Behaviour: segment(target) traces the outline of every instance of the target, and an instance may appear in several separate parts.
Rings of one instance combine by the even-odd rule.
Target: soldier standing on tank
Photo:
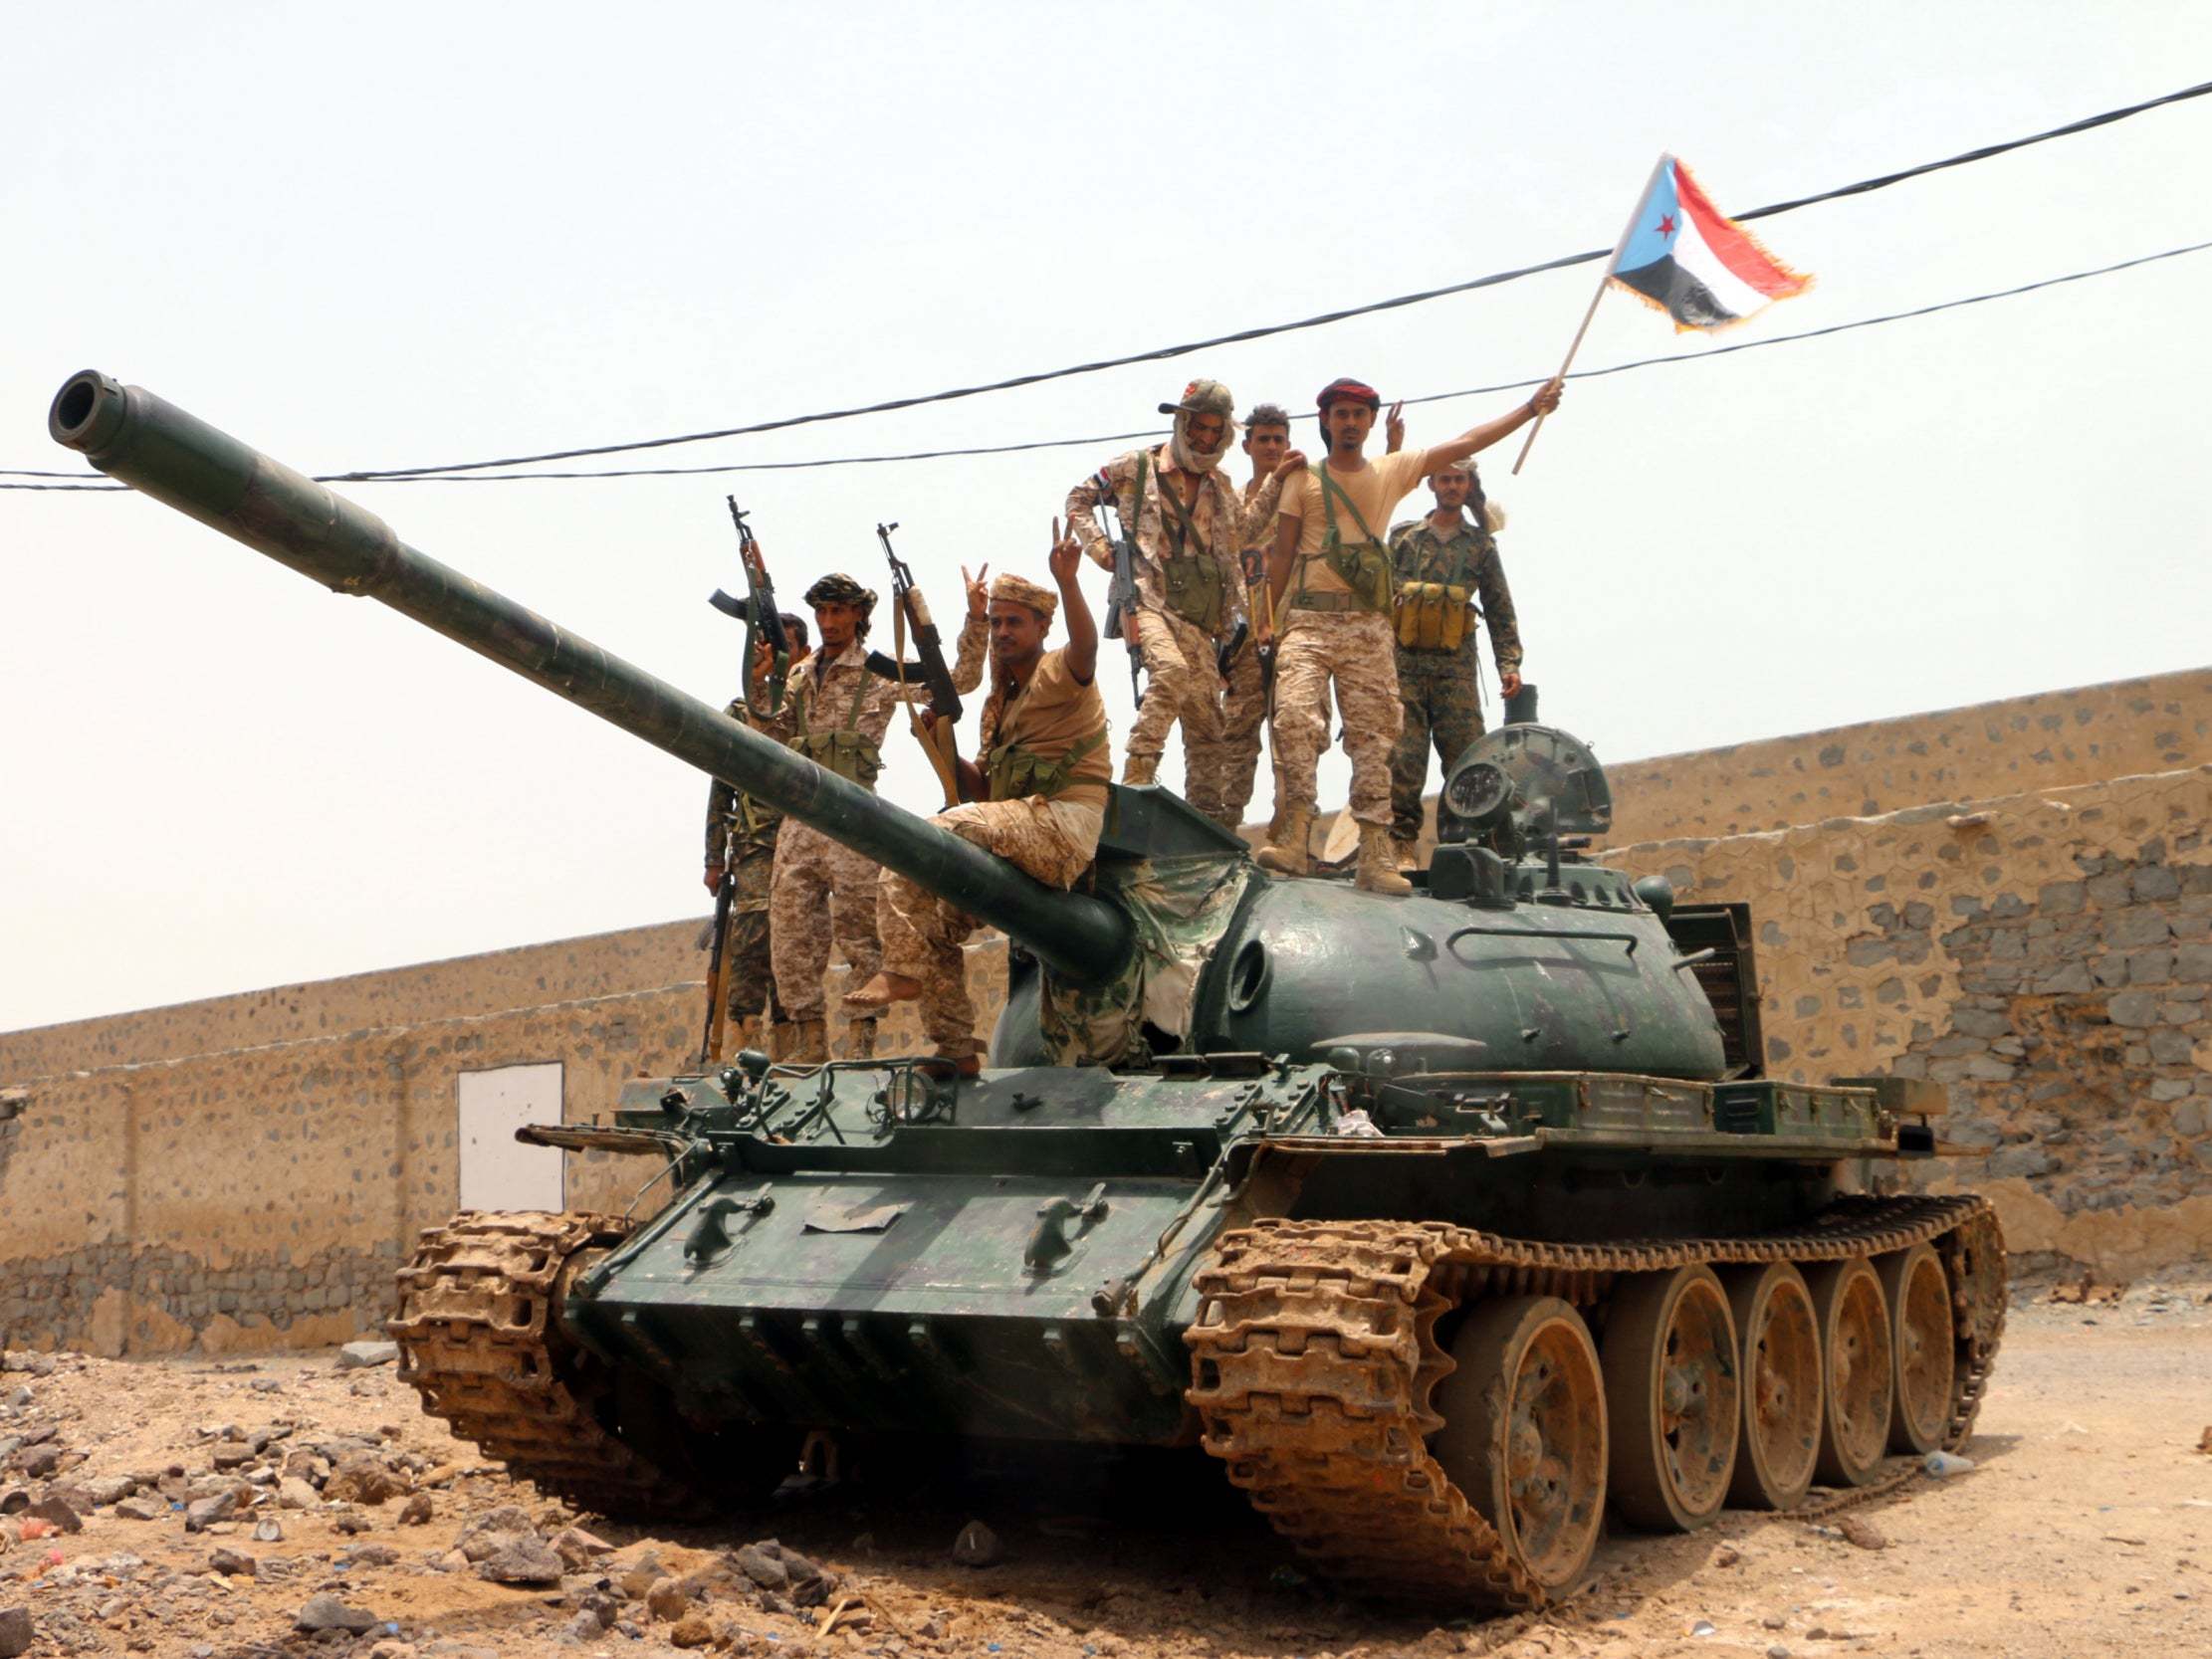
[[[1261,866],[1286,875],[1307,873],[1319,758],[1328,741],[1327,696],[1333,682],[1352,767],[1349,810],[1361,828],[1357,884],[1368,891],[1402,894],[1412,889],[1396,869],[1391,847],[1391,751],[1402,726],[1392,621],[1395,581],[1389,552],[1375,529],[1421,479],[1468,457],[1558,405],[1561,385],[1555,377],[1520,407],[1440,445],[1391,454],[1371,465],[1361,452],[1381,407],[1377,392],[1355,379],[1333,380],[1317,397],[1328,457],[1285,487],[1270,564],[1277,669],[1272,740],[1283,799],[1270,840],[1257,856]],[[1267,635],[1271,619],[1263,613],[1260,632]]]
[[[828,1059],[823,982],[833,937],[856,983],[875,975],[881,955],[876,930],[877,864],[807,825],[786,817],[776,839],[770,908],[773,974],[782,1014],[773,1046],[776,1059],[814,1064]],[[787,698],[790,748],[871,791],[881,768],[881,745],[896,704],[927,701],[926,686],[881,679],[867,669],[865,641],[877,595],[850,576],[839,572],[818,580],[803,595],[814,614],[820,647],[793,679]],[[953,676],[956,689],[968,693],[981,685],[987,634],[984,585],[969,582],[969,613],[961,633]],[[855,1021],[849,1034],[850,1058],[873,1054],[874,1022]]]
[[[1169,443],[1124,454],[1071,489],[1064,504],[1069,530],[1102,568],[1113,568],[1114,548],[1097,523],[1096,509],[1113,503],[1134,547],[1135,608],[1123,618],[1124,631],[1143,660],[1147,683],[1128,742],[1123,782],[1153,784],[1171,730],[1180,720],[1186,736],[1186,793],[1218,794],[1212,781],[1192,769],[1206,742],[1219,743],[1222,685],[1217,651],[1246,617],[1240,559],[1246,511],[1218,467],[1228,448],[1234,406],[1227,387],[1200,378],[1189,383],[1180,402],[1159,407],[1175,419]],[[1278,481],[1264,506],[1272,514]]]
[[[1257,639],[1249,637],[1228,664],[1219,738],[1206,740],[1186,729],[1186,797],[1191,805],[1233,833],[1239,828],[1251,797],[1267,708]],[[1247,617],[1255,618],[1267,604],[1266,561],[1282,487],[1289,474],[1305,466],[1305,456],[1290,447],[1289,415],[1275,403],[1260,403],[1247,413],[1241,447],[1254,469],[1241,492],[1242,525],[1240,562]]]
[[[717,894],[727,871],[734,885],[723,944],[723,983],[728,1024],[724,1042],[729,1053],[766,1043],[768,1021],[774,1014],[769,906],[776,840],[783,813],[716,778],[711,785],[707,812],[705,886]],[[766,640],[755,643],[745,692],[724,710],[734,720],[781,742],[788,735],[787,707],[770,711],[768,682],[774,657]],[[803,662],[809,640],[806,624],[793,613],[779,613],[793,656]]]
[[[1095,682],[1098,637],[1079,585],[1081,542],[1054,523],[1049,566],[1058,594],[1023,577],[1002,573],[991,587],[989,608],[994,684],[982,715],[977,760],[957,761],[963,801],[932,820],[1054,888],[1069,889],[1094,859],[1113,773],[1105,709]],[[938,1055],[966,1076],[979,1071],[983,1049],[967,989],[962,945],[979,925],[954,904],[893,871],[881,877],[880,924],[884,969],[843,1001],[855,1018],[872,1018],[895,1001],[920,998],[924,1028]],[[1056,651],[1043,649],[1055,612],[1065,606],[1069,643]]]
[[[1406,723],[1392,754],[1392,833],[1394,861],[1402,870],[1415,862],[1431,741],[1444,770],[1484,731],[1475,619],[1486,623],[1503,696],[1510,699],[1520,689],[1522,652],[1515,609],[1494,540],[1504,516],[1487,502],[1472,458],[1433,474],[1429,481],[1437,506],[1427,517],[1394,526],[1389,540],[1398,585],[1396,665]]]

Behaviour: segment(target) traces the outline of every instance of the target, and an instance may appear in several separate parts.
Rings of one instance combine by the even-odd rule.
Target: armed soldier
[[[1058,592],[1005,572],[991,587],[989,608],[994,684],[983,711],[977,760],[957,761],[963,801],[932,820],[1055,888],[1067,890],[1093,861],[1102,826],[1112,769],[1105,707],[1095,684],[1098,635],[1079,586],[1080,542],[1054,524],[1049,566]],[[843,1001],[856,1019],[872,1019],[893,1002],[920,998],[925,1031],[940,1056],[966,1076],[979,1071],[983,1046],[975,1033],[976,1013],[967,992],[962,946],[978,925],[975,920],[907,878],[887,870],[882,874],[880,916],[884,969]],[[1056,610],[1065,604],[1068,645],[1048,652],[1043,648]]]
[[[1504,698],[1520,690],[1522,651],[1515,608],[1493,538],[1504,518],[1486,499],[1472,458],[1433,474],[1429,482],[1437,504],[1432,514],[1394,526],[1389,540],[1398,588],[1395,608],[1396,661],[1405,725],[1391,757],[1393,861],[1403,870],[1415,860],[1431,742],[1445,769],[1485,730],[1474,620],[1485,621]]]
[[[1389,551],[1374,530],[1421,479],[1465,459],[1559,404],[1560,382],[1550,381],[1522,406],[1438,446],[1395,453],[1371,465],[1361,452],[1381,407],[1378,393],[1358,380],[1338,379],[1316,398],[1329,451],[1323,466],[1309,469],[1285,490],[1269,567],[1274,619],[1279,619],[1272,741],[1283,798],[1269,842],[1257,857],[1264,867],[1285,874],[1306,874],[1320,755],[1328,740],[1327,697],[1333,682],[1352,767],[1349,810],[1361,828],[1357,884],[1371,891],[1406,894],[1411,886],[1397,871],[1391,847],[1391,752],[1402,726],[1391,620],[1396,586]],[[1261,617],[1263,638],[1272,619]]]
[[[1219,737],[1206,740],[1186,729],[1186,797],[1191,804],[1232,833],[1239,828],[1251,797],[1267,708],[1261,649],[1256,638],[1248,638],[1228,661]],[[1260,403],[1247,413],[1241,447],[1254,469],[1241,492],[1240,574],[1248,616],[1256,618],[1267,606],[1266,565],[1280,495],[1287,476],[1305,465],[1305,457],[1290,447],[1289,415],[1275,403]]]
[[[705,1056],[710,1064],[733,1052],[765,1043],[769,1016],[774,1012],[769,905],[781,812],[717,779],[712,782],[707,809],[705,886],[719,896],[726,874],[733,886],[719,959],[726,1023],[721,1053]],[[755,643],[745,692],[727,706],[726,715],[780,741],[787,737],[787,709],[770,710],[769,682],[774,666],[774,648],[765,640]],[[809,641],[805,623],[793,613],[779,613],[793,659],[804,659]]]
[[[1227,451],[1234,404],[1226,387],[1201,378],[1188,384],[1180,403],[1160,405],[1175,421],[1168,444],[1122,455],[1069,491],[1065,506],[1069,531],[1102,567],[1113,568],[1114,546],[1098,525],[1095,513],[1102,504],[1115,505],[1134,549],[1135,606],[1120,622],[1145,668],[1147,683],[1128,742],[1123,781],[1134,784],[1154,783],[1170,731],[1181,721],[1187,744],[1186,793],[1218,795],[1211,781],[1193,769],[1208,750],[1191,745],[1219,742],[1222,681],[1217,654],[1247,620],[1239,556],[1247,513],[1217,468]]]
[[[832,936],[858,983],[874,976],[882,956],[876,931],[876,864],[811,827],[787,818],[778,833],[770,908],[773,974],[783,1017],[774,1046],[776,1058],[808,1064],[828,1059],[823,983]],[[821,644],[791,685],[789,747],[871,791],[881,768],[881,744],[896,704],[927,701],[928,688],[917,682],[900,685],[869,672],[864,644],[877,595],[847,574],[820,578],[803,596],[813,612]],[[987,634],[983,586],[971,584],[969,611],[960,639],[953,683],[964,693],[981,685]],[[874,1023],[855,1022],[848,1043],[854,1058],[873,1053]]]

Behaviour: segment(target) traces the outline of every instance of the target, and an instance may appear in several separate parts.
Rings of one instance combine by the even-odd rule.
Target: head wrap
[[[1015,574],[1002,572],[992,583],[990,597],[993,602],[1007,601],[1025,606],[1037,612],[1048,626],[1054,617],[1059,603],[1058,595],[1048,588]]]
[[[1323,388],[1317,397],[1317,407],[1324,415],[1333,403],[1342,400],[1361,402],[1374,411],[1380,411],[1380,398],[1375,389],[1363,382],[1347,377],[1340,377]]]
[[[866,588],[848,574],[837,572],[821,578],[806,590],[803,596],[804,602],[811,606],[835,603],[857,606],[864,610],[872,610],[878,597],[874,591]]]
[[[1212,471],[1226,454],[1233,427],[1233,400],[1228,389],[1219,382],[1201,378],[1188,383],[1180,402],[1160,405],[1160,412],[1176,417],[1170,452],[1176,465],[1185,471],[1202,474]],[[1218,443],[1211,452],[1198,449],[1190,437],[1191,420],[1202,414],[1217,414],[1222,420],[1222,434]]]

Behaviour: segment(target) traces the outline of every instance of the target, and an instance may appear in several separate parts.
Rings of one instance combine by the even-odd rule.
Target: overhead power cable
[[[564,472],[481,473],[364,478],[348,474],[317,475],[317,483],[452,484],[591,480],[808,470],[922,460],[986,456],[1059,448],[1086,447],[1166,436],[1164,428],[1094,436],[927,451],[815,458],[810,460]],[[1715,357],[1818,338],[1920,317],[2105,276],[2212,249],[2210,239],[2079,272],[2064,274],[2004,289],[1796,332],[1716,346],[1700,351],[1663,354],[1570,372],[1569,381],[1598,378],[1651,367],[1705,361]],[[1538,376],[1404,398],[1403,404],[1417,406],[1543,385],[1550,376]],[[128,487],[105,483],[0,483],[0,490],[47,491],[121,491]],[[0,469],[0,478],[50,479],[82,475]],[[1317,420],[1315,413],[1293,415],[1295,423]]]
[[[712,430],[480,461],[390,469],[361,470],[338,476],[340,482],[363,482],[370,479],[485,470],[637,451],[756,434],[962,399],[1140,363],[1168,360],[1202,350],[1317,327],[1362,315],[1424,303],[1605,258],[1609,249],[1574,254],[1461,282],[1324,312],[1313,316],[949,390]],[[2157,107],[2212,94],[2210,81],[2137,104],[2105,111],[2047,130],[1736,214],[1738,221],[1769,217],[1825,201],[1864,194],[1937,171],[1984,160],[2018,149],[2103,126]]]

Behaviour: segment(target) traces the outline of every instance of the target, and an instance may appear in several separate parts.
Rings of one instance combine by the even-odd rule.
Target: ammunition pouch
[[[863,787],[872,788],[883,766],[879,746],[856,729],[845,729],[797,734],[790,739],[789,746],[796,752],[838,775]]]
[[[1075,764],[1105,743],[1107,732],[1102,728],[1074,744],[1060,756],[1049,759],[1015,742],[1002,743],[989,751],[985,766],[992,800],[1023,799],[1033,795],[1052,799],[1071,785]]]
[[[1412,580],[1398,585],[1395,601],[1395,635],[1398,646],[1406,651],[1446,654],[1458,651],[1466,636],[1471,609],[1469,588],[1461,584]]]
[[[1225,611],[1225,584],[1219,562],[1207,556],[1170,557],[1161,563],[1164,599],[1170,611],[1211,636],[1217,631]]]
[[[1361,609],[1378,614],[1388,614],[1392,607],[1395,585],[1393,564],[1387,549],[1374,541],[1343,543],[1332,529],[1325,538],[1320,554],[1358,602]]]
[[[1350,499],[1329,474],[1325,461],[1317,471],[1326,517],[1326,531],[1319,554],[1357,600],[1361,609],[1386,616],[1392,609],[1396,583],[1394,563],[1388,549],[1377,539]],[[1341,500],[1365,538],[1354,542],[1344,542],[1338,528],[1337,506]],[[1294,603],[1304,602],[1304,562],[1300,562],[1300,594]]]

